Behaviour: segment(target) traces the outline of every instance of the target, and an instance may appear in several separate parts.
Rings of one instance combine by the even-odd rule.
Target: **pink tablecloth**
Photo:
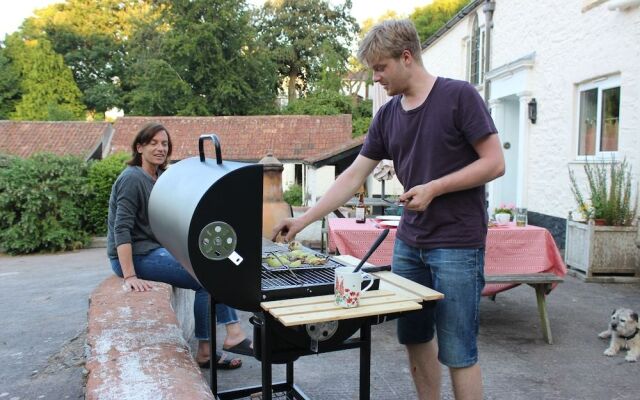
[[[559,276],[566,276],[566,267],[551,235],[546,229],[535,226],[517,227],[513,224],[506,227],[489,228],[487,237],[484,269],[485,275],[551,272]],[[340,254],[350,255],[362,259],[381,231],[372,220],[368,220],[363,224],[357,224],[353,218],[330,218],[329,223],[329,247],[330,251],[338,250]],[[390,229],[389,235],[374,254],[369,258],[369,262],[376,265],[389,265],[391,262],[395,237],[395,229]],[[486,286],[482,295],[490,295],[513,287],[513,285],[493,284]]]

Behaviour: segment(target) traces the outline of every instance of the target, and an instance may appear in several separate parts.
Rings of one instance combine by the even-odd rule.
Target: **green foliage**
[[[195,97],[190,87],[165,60],[152,59],[137,63],[132,68],[134,72],[131,82],[132,89],[125,97],[129,111],[134,115],[152,115],[156,116],[167,115],[206,115],[207,111],[204,99]]]
[[[327,115],[350,114],[352,113],[351,97],[342,95],[337,92],[324,91],[312,93],[303,98],[297,99],[287,105],[287,107],[283,110],[283,114],[296,115]]]
[[[292,184],[283,194],[284,201],[293,206],[302,206],[302,187],[297,184]]]
[[[365,117],[371,118],[372,116],[373,102],[372,100],[362,100],[357,103],[356,107],[354,107],[353,112],[354,118],[367,118]]]
[[[68,0],[63,3],[57,3],[36,11],[35,16],[27,19],[23,26],[23,37],[33,39],[46,39],[51,42],[54,50],[64,57],[65,62],[71,69],[76,82],[83,95],[85,106],[93,112],[103,112],[115,106],[121,107],[123,94],[120,82],[126,71],[125,64],[126,44],[135,29],[135,24],[139,21],[147,21],[156,17],[158,12],[157,7],[151,7],[151,0]]]
[[[251,23],[248,9],[244,1],[230,0],[177,0],[173,1],[159,0],[154,3],[163,10],[159,19],[141,26],[131,40],[128,60],[135,68],[131,69],[132,74],[125,79],[124,85],[132,92],[125,107],[125,112],[156,110],[155,115],[168,115],[176,113],[187,115],[241,115],[274,113],[277,90],[277,76],[275,67],[265,49],[255,38],[256,32]],[[168,95],[178,103],[160,100],[162,95]],[[144,76],[150,70],[152,77]],[[163,77],[169,81],[162,82]]]
[[[85,207],[88,197],[88,191],[86,183],[87,165],[83,160],[69,156],[61,157],[49,154],[38,154],[28,159],[12,158],[6,168],[0,168],[0,248],[11,254],[22,254],[43,251],[55,251],[76,249],[88,244],[89,235],[84,231]]]
[[[122,152],[111,155],[100,161],[94,162],[90,165],[87,177],[88,181],[89,197],[86,216],[86,229],[91,233],[101,235],[105,235],[107,231],[108,204],[112,186],[116,179],[126,166],[126,162],[131,156],[126,153]]]
[[[23,41],[17,34],[8,36],[6,51],[21,73],[21,80],[20,85],[22,96],[15,106],[15,111],[11,114],[12,119],[25,120],[75,120],[83,118],[84,106],[81,101],[82,95],[75,82],[70,69],[65,65],[62,57],[54,52],[49,42],[45,39]]]
[[[15,105],[21,97],[20,87],[20,74],[12,60],[8,57],[4,48],[0,47],[0,120],[4,120],[9,119],[10,115],[15,109]]]
[[[371,123],[372,117],[361,117],[357,118],[354,114],[352,117],[352,135],[354,138],[366,134],[368,130]]]
[[[285,82],[288,87],[288,97],[290,103],[297,97],[296,93],[303,95],[307,92],[309,82],[315,79],[322,79],[321,74],[345,70],[350,52],[349,47],[359,28],[357,23],[350,13],[352,1],[348,0],[332,8],[328,0],[280,0],[278,1],[267,1],[257,14],[256,21],[260,38],[271,54],[278,69],[280,87]]]
[[[416,27],[419,37],[422,41],[426,40],[443,26],[456,14],[470,2],[470,0],[435,0],[431,3],[423,7],[416,8],[409,18],[410,18]]]
[[[571,189],[579,209],[586,218],[604,219],[606,225],[615,226],[630,226],[634,219],[637,211],[637,191],[634,199],[632,195],[632,184],[633,178],[631,165],[625,159],[620,163],[615,163],[613,159],[611,164],[588,162],[583,166],[586,175],[589,197],[587,202],[573,170],[569,169]]]
[[[282,110],[282,114],[293,115],[329,115],[352,114],[352,136],[355,137],[361,136],[367,132],[372,118],[372,100],[359,101],[354,107],[353,102],[354,100],[352,96],[346,96],[337,92],[325,91],[311,93],[300,99],[295,100]]]
[[[94,33],[85,36],[54,26],[47,26],[47,36],[52,43],[56,52],[63,55],[66,64],[71,68],[75,81],[82,92],[85,106],[90,110],[104,112],[113,107],[121,107],[123,103],[122,96],[122,89],[117,78],[124,75],[124,46],[115,41],[111,37]]]

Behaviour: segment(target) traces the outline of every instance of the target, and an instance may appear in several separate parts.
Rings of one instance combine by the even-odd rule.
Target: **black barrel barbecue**
[[[370,325],[377,322],[376,318],[337,321],[287,328],[262,311],[260,302],[320,295],[333,293],[334,269],[344,265],[330,258],[320,265],[301,265],[297,268],[273,267],[262,261],[268,255],[282,256],[286,248],[262,238],[262,194],[263,188],[262,165],[228,161],[223,162],[219,140],[213,133],[199,137],[199,157],[188,158],[173,165],[164,172],[154,185],[149,202],[149,218],[151,227],[157,239],[211,294],[212,302],[223,303],[234,308],[255,313],[251,320],[254,326],[254,354],[263,364],[262,388],[264,400],[271,397],[271,363],[287,363],[287,382],[272,386],[274,390],[293,391],[295,397],[305,398],[293,385],[293,361],[304,355],[366,346],[370,350]],[[212,391],[219,398],[240,398],[256,391],[256,387],[218,393],[215,368],[212,368]],[[369,358],[365,356],[365,365],[361,365],[361,398],[368,398],[368,386]],[[210,139],[215,147],[215,159],[205,158],[204,145]],[[211,341],[214,349],[216,324],[212,323]],[[348,339],[360,329],[360,339]],[[215,307],[211,307],[213,321],[215,317]]]

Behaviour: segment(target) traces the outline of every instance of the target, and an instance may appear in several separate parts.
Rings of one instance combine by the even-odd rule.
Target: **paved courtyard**
[[[640,284],[612,284],[586,283],[569,276],[565,282],[550,294],[547,300],[554,341],[552,346],[542,340],[533,288],[518,287],[498,295],[495,302],[484,297],[481,310],[480,349],[486,399],[638,399],[637,379],[640,374],[640,363],[626,363],[622,354],[612,358],[601,355],[608,343],[596,337],[606,326],[611,309],[622,306],[640,310]],[[45,399],[79,399],[83,397],[83,345],[89,294],[110,273],[104,249],[89,249],[76,252],[20,257],[0,256],[0,313],[3,322],[0,331],[0,400]],[[357,363],[352,360],[355,350],[300,358],[296,363],[296,381],[310,398],[326,400],[357,398]],[[371,399],[415,399],[403,349],[396,341],[394,321],[373,327]],[[252,358],[242,357],[245,365],[239,370],[219,372],[221,389],[260,383],[260,364]],[[452,399],[449,381],[445,373],[443,399]],[[284,377],[283,366],[275,366],[274,377]],[[247,313],[242,313],[247,332],[251,332]]]

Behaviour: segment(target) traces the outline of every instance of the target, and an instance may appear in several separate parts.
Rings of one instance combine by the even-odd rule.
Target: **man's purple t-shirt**
[[[372,160],[393,159],[395,171],[405,191],[461,169],[479,158],[472,145],[479,139],[497,132],[488,110],[478,92],[468,82],[438,77],[425,102],[415,109],[405,111],[401,105],[401,96],[395,96],[380,108],[373,120],[360,154]],[[485,246],[487,227],[487,216],[485,204],[485,189],[483,185],[471,189],[444,194],[435,198],[424,212],[405,210],[396,237],[415,247],[428,249],[441,248],[479,248]]]

